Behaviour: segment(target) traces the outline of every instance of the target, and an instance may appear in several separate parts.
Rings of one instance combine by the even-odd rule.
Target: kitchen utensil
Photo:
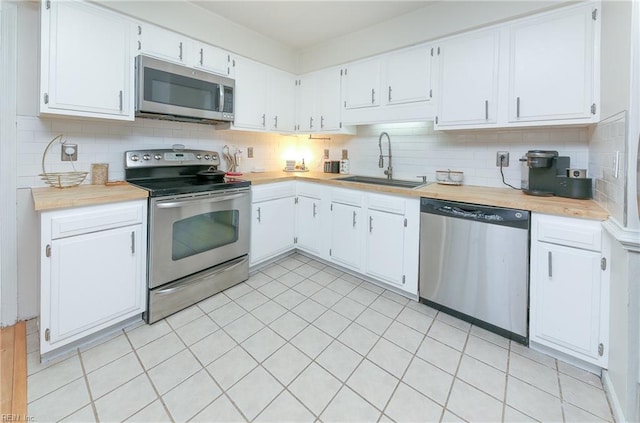
[[[197,174],[198,179],[202,180],[213,181],[223,181],[225,174],[225,172],[217,169],[217,168],[213,166],[206,170],[198,171]]]

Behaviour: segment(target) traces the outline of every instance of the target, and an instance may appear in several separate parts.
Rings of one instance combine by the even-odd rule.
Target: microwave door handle
[[[242,197],[247,194],[235,194],[221,197],[207,198],[202,198],[163,203],[156,204],[156,208],[174,208],[191,205],[195,203],[209,203],[226,201]]]
[[[223,84],[219,84],[219,109],[218,111],[222,113],[224,112],[224,86]]]

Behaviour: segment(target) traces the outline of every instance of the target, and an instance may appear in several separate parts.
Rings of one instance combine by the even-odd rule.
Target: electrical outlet
[[[253,147],[248,147],[247,150],[247,158],[254,158],[254,156]]]
[[[348,158],[348,151],[347,149],[343,149],[342,152],[342,158],[343,160],[347,160]]]
[[[324,149],[324,159],[329,159],[329,149]]]
[[[66,143],[62,145],[61,150],[61,160],[64,161],[77,161],[78,148],[78,144],[66,144]]]
[[[502,167],[509,167],[509,152],[505,151],[498,151],[496,154],[496,166],[501,166],[501,161],[502,163]]]

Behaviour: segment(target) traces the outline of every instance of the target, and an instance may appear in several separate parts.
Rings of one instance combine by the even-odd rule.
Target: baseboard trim
[[[624,417],[624,412],[620,404],[620,402],[609,375],[609,373],[607,370],[603,370],[601,379],[602,379],[604,389],[608,397],[610,406],[612,410],[614,418],[616,422],[624,422],[629,421]]]

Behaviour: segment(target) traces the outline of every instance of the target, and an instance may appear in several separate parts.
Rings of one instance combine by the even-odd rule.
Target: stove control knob
[[[130,159],[135,162],[136,161],[140,160],[139,159],[139,156],[135,154],[131,156]]]
[[[204,158],[205,160],[209,160],[210,158],[211,157],[207,154],[205,154]]]
[[[202,155],[200,154],[196,154],[196,159],[200,160],[202,159]]]
[[[161,154],[155,154],[154,156],[155,160],[160,160],[162,158]]]
[[[143,157],[144,160],[146,161],[150,160],[151,156],[148,154],[144,154]]]

